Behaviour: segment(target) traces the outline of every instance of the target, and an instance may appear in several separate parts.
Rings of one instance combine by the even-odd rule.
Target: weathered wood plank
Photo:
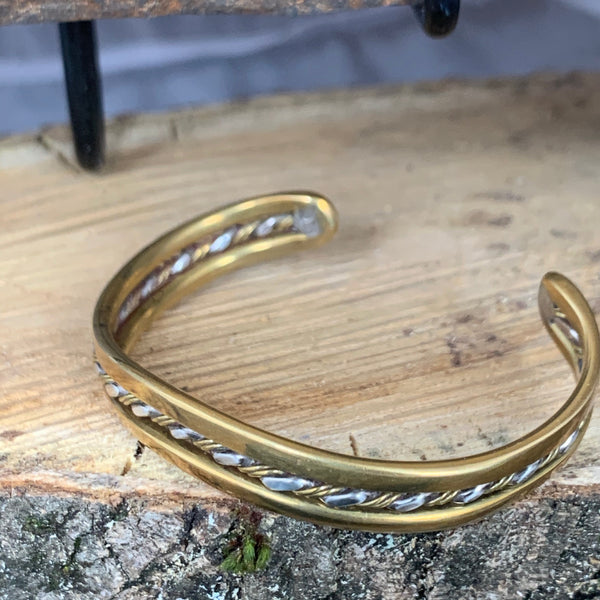
[[[0,200],[0,488],[5,496],[3,525],[14,511],[39,510],[79,514],[83,520],[126,498],[136,519],[152,519],[150,506],[202,511],[195,535],[207,535],[209,519],[223,519],[213,533],[219,538],[231,523],[215,506],[232,502],[146,451],[135,459],[136,444],[110,411],[91,369],[90,311],[103,284],[130,255],[161,232],[191,216],[247,195],[293,188],[313,188],[334,200],[342,218],[338,237],[328,247],[240,272],[211,285],[166,314],[142,340],[136,354],[144,364],[205,400],[258,425],[324,448],[390,458],[454,457],[502,444],[541,423],[573,389],[570,373],[539,322],[536,289],[543,272],[556,268],[574,279],[600,312],[600,202],[600,115],[598,74],[471,84],[455,83],[262,99],[243,104],[164,115],[123,118],[108,124],[109,167],[100,177],[81,172],[75,167],[65,127],[0,142],[2,196]],[[384,538],[329,532],[277,518],[266,527],[283,554],[265,579],[221,579],[231,598],[240,584],[243,598],[261,598],[250,591],[288,577],[291,547],[283,540],[293,529],[307,538],[298,556],[308,557],[309,544],[335,547],[335,557],[357,552],[373,593],[337,594],[345,598],[392,598],[387,578],[409,598],[412,546],[436,546],[425,558],[421,598],[490,598],[504,590],[521,590],[529,598],[560,598],[597,578],[598,548],[583,519],[597,508],[600,477],[600,417],[595,416],[583,443],[570,463],[530,500],[473,527],[437,536],[388,538],[404,567],[382,576],[382,551],[359,550]],[[466,577],[465,590],[448,573],[458,547],[489,545],[489,561],[478,553],[475,563],[500,565],[498,579]],[[349,574],[340,563],[318,575],[319,562],[304,558],[297,567],[304,580],[322,576],[340,591]],[[570,526],[589,556],[569,566],[565,557],[547,553],[542,533],[574,553]],[[153,568],[155,575],[135,584],[142,597],[155,598],[148,585],[168,575]],[[520,555],[525,540],[532,565],[514,574],[511,560]],[[202,589],[193,569],[172,576]],[[176,549],[179,533],[151,532]],[[94,591],[82,584],[70,598],[92,598]],[[520,532],[499,539],[505,518]],[[8,569],[26,569],[26,551]],[[189,552],[201,552],[204,542],[195,537]],[[184,526],[185,517],[174,515],[173,531]],[[22,533],[44,541],[43,532]],[[286,587],[281,598],[298,598]],[[565,580],[551,580],[558,567]],[[173,583],[172,599],[184,589]],[[96,543],[106,543],[99,528]],[[217,553],[205,559],[216,566]]]
[[[146,18],[177,14],[268,14],[301,15],[387,6],[410,4],[409,0],[158,0],[151,2],[140,0],[71,0],[67,2],[49,2],[45,0],[0,0],[0,25],[18,23],[62,22],[106,18]]]

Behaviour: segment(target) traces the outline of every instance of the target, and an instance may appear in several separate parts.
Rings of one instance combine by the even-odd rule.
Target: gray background
[[[600,69],[600,0],[464,0],[458,29],[446,40],[430,40],[420,30],[410,8],[402,7],[295,18],[266,16],[186,16],[144,20],[129,19],[97,22],[106,112],[110,115],[130,112],[149,111],[218,102],[283,91],[308,90],[441,78],[446,76],[483,77],[546,70]],[[36,129],[45,124],[67,121],[57,29],[55,25],[2,26],[0,33],[0,135]]]

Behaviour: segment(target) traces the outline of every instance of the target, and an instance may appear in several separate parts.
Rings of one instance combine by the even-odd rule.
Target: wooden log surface
[[[67,2],[49,2],[45,0],[0,0],[0,25],[19,23],[63,22],[107,18],[146,18],[177,14],[266,14],[303,15],[386,6],[410,4],[410,0],[156,0],[152,2],[141,0],[71,0]]]
[[[257,516],[138,446],[110,410],[91,367],[91,311],[102,286],[127,258],[162,232],[196,214],[252,194],[309,187],[328,196],[340,211],[341,229],[329,246],[237,272],[201,290],[164,315],[140,342],[135,355],[146,366],[212,404],[254,424],[319,447],[373,457],[423,460],[463,455],[502,445],[540,424],[565,400],[574,385],[568,368],[545,331],[537,314],[536,293],[542,273],[552,269],[565,273],[581,287],[596,312],[600,311],[600,104],[600,75],[576,74],[479,83],[458,82],[258,99],[247,103],[163,115],[126,117],[108,123],[109,166],[99,177],[78,170],[65,127],[0,141],[0,529],[0,598],[416,598],[591,598],[599,592],[600,416],[595,416],[577,453],[544,487],[522,502],[478,524],[435,535],[391,536],[334,531],[267,514],[258,528],[271,541],[272,557],[264,572],[242,576],[223,573],[219,566],[229,537]]]

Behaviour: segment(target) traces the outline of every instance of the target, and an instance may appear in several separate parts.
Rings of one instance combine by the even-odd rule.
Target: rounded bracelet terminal
[[[262,430],[223,413],[147,371],[129,356],[133,345],[158,314],[201,285],[226,272],[300,248],[316,246],[330,239],[338,226],[335,209],[327,199],[305,191],[252,198],[199,217],[162,236],[130,260],[105,287],[94,311],[95,363],[106,393],[123,421],[142,442],[184,470],[218,488],[270,510],[332,526],[377,531],[432,531],[452,527],[482,517],[542,482],[576,450],[591,416],[593,394],[600,368],[600,341],[594,315],[580,291],[565,277],[555,272],[543,276],[538,295],[541,319],[576,374],[577,384],[571,396],[555,414],[530,433],[497,449],[463,458],[432,461],[389,461],[352,456],[315,448]]]

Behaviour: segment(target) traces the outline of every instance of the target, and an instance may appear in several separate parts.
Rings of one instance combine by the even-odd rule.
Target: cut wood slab
[[[66,22],[94,19],[139,17],[147,18],[177,14],[267,14],[302,15],[387,6],[409,4],[410,0],[156,0],[149,2],[142,0],[104,0],[100,2],[92,0],[71,0],[67,2],[49,2],[45,0],[0,0],[0,25],[15,23]]]
[[[600,76],[580,74],[477,83],[448,83],[260,99],[246,103],[163,115],[121,118],[107,124],[109,167],[96,177],[76,168],[66,127],[0,142],[0,257],[0,598],[501,598],[591,598],[599,586],[600,416],[595,416],[575,457],[531,498],[479,524],[434,536],[380,536],[328,530],[268,515],[259,527],[271,540],[273,556],[265,572],[248,576],[224,575],[218,568],[228,532],[248,518],[236,503],[139,447],[112,413],[91,367],[91,315],[96,297],[110,276],[136,251],[169,228],[193,216],[245,196],[304,187],[328,195],[340,212],[340,232],[329,246],[237,272],[201,290],[164,315],[142,339],[135,353],[141,363],[207,402],[256,425],[321,448],[373,457],[421,460],[461,456],[505,444],[543,422],[574,388],[570,372],[537,315],[537,285],[546,270],[560,270],[579,285],[597,313],[600,309],[600,102]],[[310,592],[301,587],[312,580],[321,582]]]

